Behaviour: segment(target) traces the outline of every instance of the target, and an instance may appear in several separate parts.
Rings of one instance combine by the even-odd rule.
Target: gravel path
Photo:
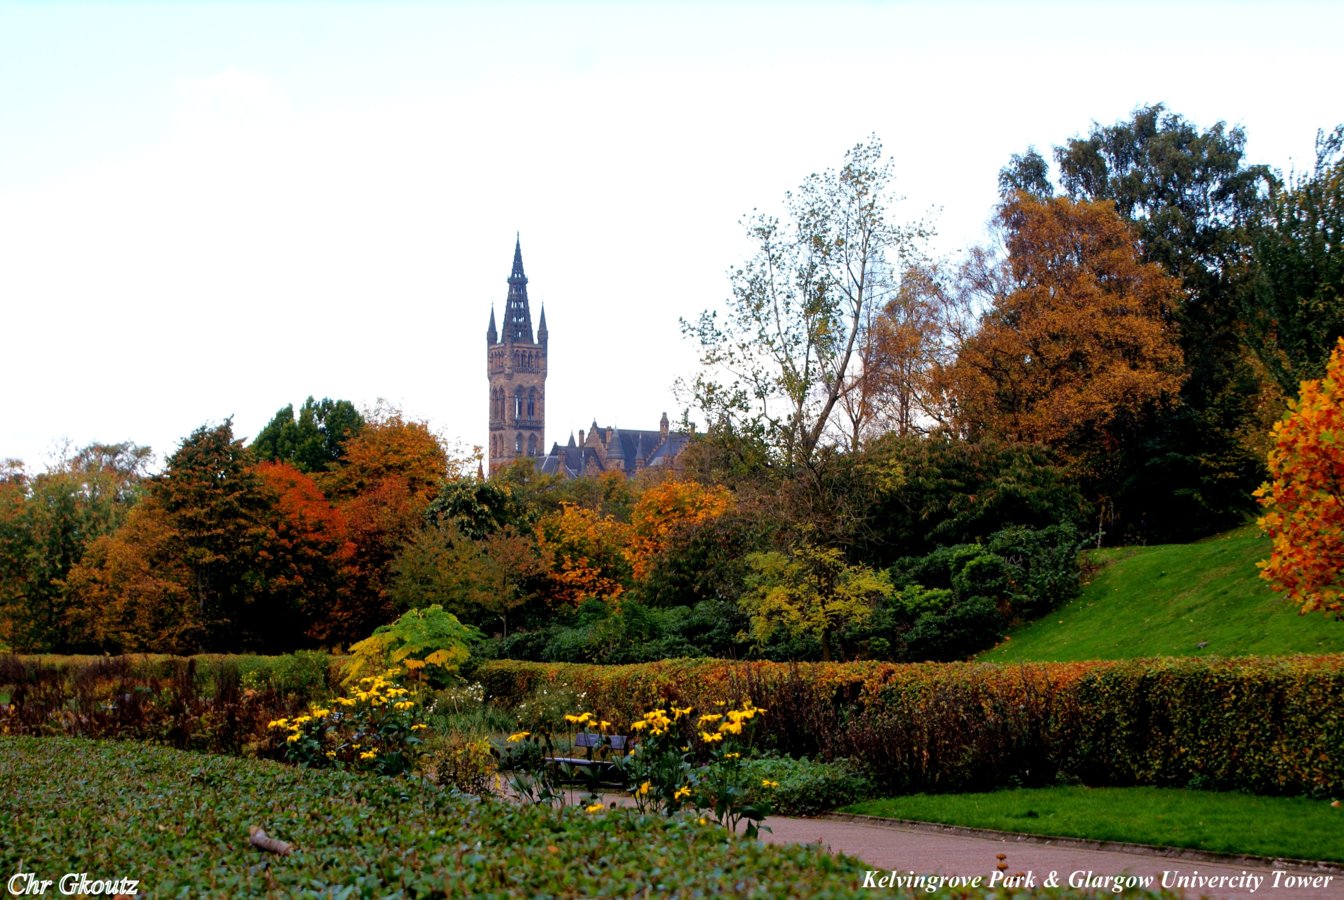
[[[1151,886],[1181,889],[1190,897],[1310,900],[1317,898],[1344,898],[1344,866],[1309,866],[1253,860],[1240,861],[1172,850],[1170,855],[1138,846],[1040,838],[837,815],[810,819],[771,817],[764,822],[773,830],[761,838],[774,843],[814,843],[858,858],[875,867],[868,886],[894,890],[892,876],[939,876],[981,877],[980,886],[989,886],[1003,853],[1007,876],[1022,875],[1016,886],[1027,888],[1046,886],[1051,875],[1056,885],[1075,885],[1109,892],[1132,883],[1130,877],[1152,878]]]

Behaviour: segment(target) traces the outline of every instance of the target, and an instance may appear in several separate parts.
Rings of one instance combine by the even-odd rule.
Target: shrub
[[[761,794],[768,799],[772,813],[787,816],[812,816],[869,798],[873,791],[873,784],[848,759],[841,758],[826,762],[773,756],[748,760],[743,765],[748,783],[757,786],[767,781],[775,785],[772,789],[761,789]]]
[[[827,664],[672,660],[642,665],[605,667],[492,661],[476,672],[490,697],[509,703],[541,688],[581,692],[585,707],[612,721],[633,721],[647,709],[671,705],[703,708],[722,697],[735,704],[748,700],[771,711],[754,731],[758,746],[792,756],[834,759],[847,756],[889,792],[990,789],[1010,785],[1043,785],[1076,778],[1090,784],[1187,785],[1193,780],[1208,788],[1319,795],[1344,792],[1344,656],[1152,660],[1018,665],[849,663]]]

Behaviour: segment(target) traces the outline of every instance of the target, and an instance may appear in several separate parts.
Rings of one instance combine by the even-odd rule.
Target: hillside
[[[1165,656],[1310,654],[1344,652],[1344,623],[1320,614],[1301,616],[1259,579],[1255,563],[1267,557],[1270,543],[1253,524],[1194,544],[1117,548],[1088,553],[1090,565],[1096,566],[1079,598],[1046,617],[1015,630],[995,648],[980,655],[981,660],[994,662],[1108,659]]]

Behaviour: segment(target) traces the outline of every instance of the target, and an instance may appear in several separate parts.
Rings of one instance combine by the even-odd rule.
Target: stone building
[[[545,391],[548,357],[548,334],[544,307],[541,312],[534,340],[519,238],[516,242],[502,329],[497,328],[493,307],[487,333],[487,371],[489,382],[489,472],[494,472],[524,458],[532,459],[541,472],[569,478],[617,470],[632,476],[645,468],[677,468],[679,456],[689,441],[687,433],[670,431],[668,417],[664,412],[657,432],[599,427],[595,420],[588,431],[580,430],[577,443],[572,433],[566,446],[555,443],[548,453],[544,449]]]
[[[544,452],[545,388],[548,335],[544,307],[541,312],[538,329],[534,340],[519,238],[516,242],[506,301],[502,331],[497,330],[493,306],[487,333],[487,370],[490,387],[489,442],[489,471],[493,472],[523,457],[536,458]]]

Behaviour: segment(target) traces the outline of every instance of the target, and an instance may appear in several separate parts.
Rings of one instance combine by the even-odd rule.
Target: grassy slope
[[[1269,541],[1252,525],[1192,544],[1121,548],[1092,553],[1093,562],[1102,566],[1092,576],[1081,597],[1044,618],[1013,631],[1004,642],[979,657],[990,662],[1061,661],[1162,656],[1318,654],[1344,652],[1344,623],[1323,615],[1301,616],[1259,579],[1255,563],[1268,555]]]

